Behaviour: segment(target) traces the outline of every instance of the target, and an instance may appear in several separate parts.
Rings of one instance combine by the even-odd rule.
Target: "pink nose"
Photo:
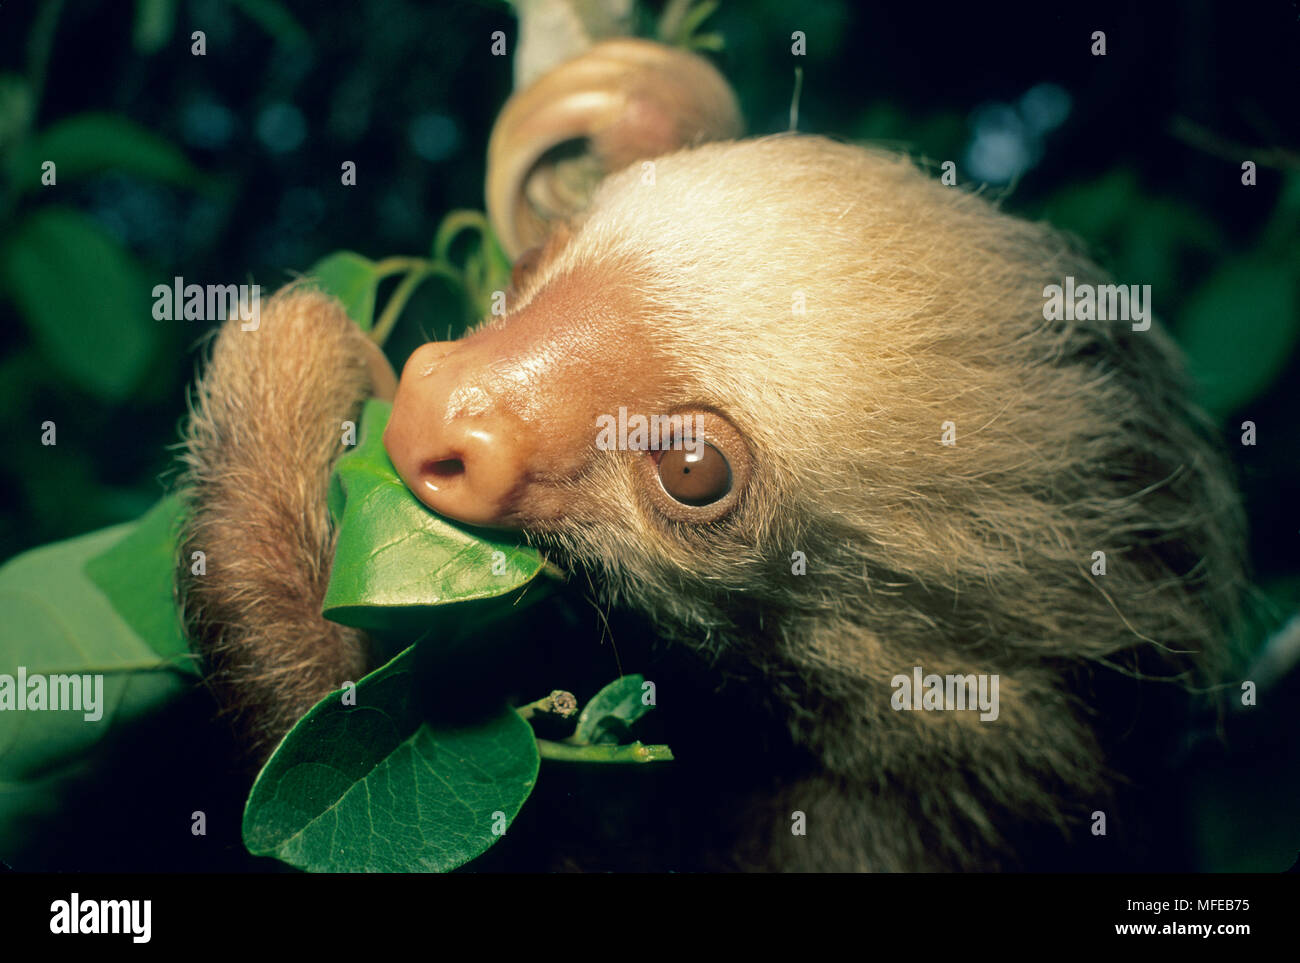
[[[514,527],[506,520],[525,474],[519,422],[463,377],[470,365],[452,356],[459,342],[431,342],[416,350],[406,364],[395,397],[392,415],[384,435],[384,444],[399,475],[421,501],[440,514],[474,525]]]

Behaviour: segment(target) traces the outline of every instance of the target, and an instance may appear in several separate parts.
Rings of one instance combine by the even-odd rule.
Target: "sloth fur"
[[[1106,752],[1097,680],[1126,673],[1205,693],[1225,679],[1242,578],[1242,514],[1208,420],[1189,403],[1174,346],[1158,325],[1136,332],[1126,321],[1044,320],[1045,286],[1108,281],[1057,231],[1005,215],[983,197],[936,183],[905,159],[804,135],[710,144],[655,159],[653,185],[638,164],[605,180],[585,216],[548,249],[518,289],[512,314],[556,285],[579,284],[596,269],[619,279],[644,309],[693,401],[723,413],[746,439],[755,467],[736,510],[718,522],[691,528],[652,516],[618,452],[594,462],[573,484],[574,518],[528,534],[593,575],[605,599],[643,612],[664,636],[697,652],[727,685],[744,687],[783,730],[802,765],[741,817],[751,822],[727,865],[763,868],[909,870],[1024,866],[1010,826],[1045,826],[1077,840],[1117,779]],[[319,617],[332,549],[324,496],[342,419],[352,417],[368,386],[356,332],[327,298],[295,290],[271,301],[255,334],[227,323],[200,386],[186,439],[193,518],[186,546],[207,551],[209,575],[185,580],[186,615],[223,696],[263,753],[301,712],[364,665],[364,639]],[[995,723],[970,712],[896,712],[891,679],[920,665],[927,674],[999,674],[1001,710]],[[823,831],[796,838],[788,830],[795,809]],[[806,554],[807,575],[791,574],[792,552]],[[1106,575],[1090,573],[1095,551],[1107,554]],[[941,444],[943,423],[955,424],[956,445]]]

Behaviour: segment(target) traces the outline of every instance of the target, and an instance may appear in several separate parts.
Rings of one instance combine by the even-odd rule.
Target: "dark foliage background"
[[[331,251],[347,248],[372,257],[425,252],[442,215],[455,208],[481,208],[485,147],[492,120],[510,91],[510,60],[489,55],[491,32],[516,36],[512,9],[504,2],[373,0],[331,5],[288,0],[51,0],[0,4],[0,438],[0,560],[40,544],[140,516],[162,492],[203,325],[151,320],[149,290],[179,274],[197,283],[257,282],[271,290]],[[1300,575],[1300,413],[1294,398],[1300,379],[1300,176],[1295,103],[1300,30],[1296,3],[1089,5],[1058,11],[1053,4],[935,7],[929,3],[725,2],[705,26],[726,40],[715,60],[737,89],[754,134],[787,128],[793,84],[790,32],[807,33],[799,129],[903,147],[935,163],[955,159],[962,182],[985,181],[1007,209],[1073,230],[1122,282],[1152,284],[1157,310],[1183,343],[1238,469],[1251,524],[1251,553],[1263,595],[1253,645],[1296,609]],[[1188,792],[1196,864],[1204,868],[1279,869],[1277,853],[1300,848],[1297,716],[1265,706],[1235,727],[1241,749],[1208,755]],[[389,353],[398,361],[421,337],[457,327],[464,310],[455,291],[431,281],[416,296]],[[85,157],[80,169],[60,169],[57,187],[41,187],[28,161],[45,136],[87,111],[105,115],[94,125],[70,128]],[[357,163],[357,186],[341,187],[338,167],[347,159]],[[1092,31],[1106,31],[1107,56],[1089,55]],[[190,55],[192,30],[206,31],[207,56]],[[58,424],[59,445],[40,445],[41,423]],[[1257,187],[1241,185],[1244,160],[1259,164]],[[1245,419],[1257,424],[1258,445],[1238,444]]]

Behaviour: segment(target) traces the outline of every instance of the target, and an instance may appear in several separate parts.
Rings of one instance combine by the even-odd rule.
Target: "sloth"
[[[372,395],[394,401],[383,442],[398,474],[430,511],[467,525],[514,530],[591,583],[599,604],[653,630],[656,680],[716,710],[691,717],[670,740],[684,776],[652,808],[690,843],[653,868],[904,871],[1146,866],[1113,851],[1136,849],[1148,826],[1129,804],[1135,771],[1151,769],[1198,695],[1214,694],[1230,676],[1244,580],[1242,511],[1212,424],[1190,401],[1176,348],[1161,327],[1049,310],[1048,292],[1109,280],[1066,236],[1005,214],[981,196],[936,182],[905,157],[799,133],[746,139],[731,88],[703,59],[640,40],[605,41],[543,75],[504,107],[489,146],[488,212],[516,269],[504,311],[461,339],[418,347],[397,379],[384,356],[329,296],[297,284],[270,299],[254,332],[227,321],[197,386],[183,442],[186,552],[204,550],[208,574],[179,576],[186,626],[254,766],[313,704],[372,665],[367,637],[320,615],[335,544],[325,497],[343,423]],[[669,445],[601,444],[603,426],[625,417],[673,426]],[[955,706],[904,687],[928,678],[965,681],[998,704]],[[1124,843],[1101,852],[1099,815]]]
[[[1211,692],[1232,671],[1231,630],[1243,581],[1241,508],[1208,420],[1189,402],[1175,348],[1160,328],[1045,313],[1045,288],[1107,278],[1053,229],[1008,216],[977,195],[941,185],[904,158],[801,134],[689,146],[604,178],[585,210],[522,262],[504,313],[457,341],[426,343],[405,362],[384,441],[396,471],[432,511],[470,525],[517,530],[568,566],[588,572],[604,603],[636,612],[692,664],[734,690],[779,734],[782,778],[756,778],[747,803],[727,802],[730,823],[708,867],[808,870],[945,870],[1031,867],[1040,834],[1084,841],[1122,780],[1106,723],[1129,727],[1140,690]],[[198,386],[185,440],[186,547],[208,552],[209,574],[183,584],[186,619],[219,694],[259,759],[311,704],[367,668],[366,638],[320,616],[333,544],[325,497],[339,430],[367,395],[394,397],[393,376],[382,356],[329,296],[296,286],[272,298],[255,333],[227,321]],[[997,679],[999,712],[900,710],[895,679],[919,673]],[[597,446],[598,424],[621,411],[683,419],[693,451]]]

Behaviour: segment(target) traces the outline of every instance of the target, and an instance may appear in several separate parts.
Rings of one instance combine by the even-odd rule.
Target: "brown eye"
[[[732,489],[732,471],[726,458],[718,449],[707,443],[701,443],[698,447],[694,445],[664,452],[657,467],[663,490],[676,501],[689,506],[705,506],[720,500]]]

